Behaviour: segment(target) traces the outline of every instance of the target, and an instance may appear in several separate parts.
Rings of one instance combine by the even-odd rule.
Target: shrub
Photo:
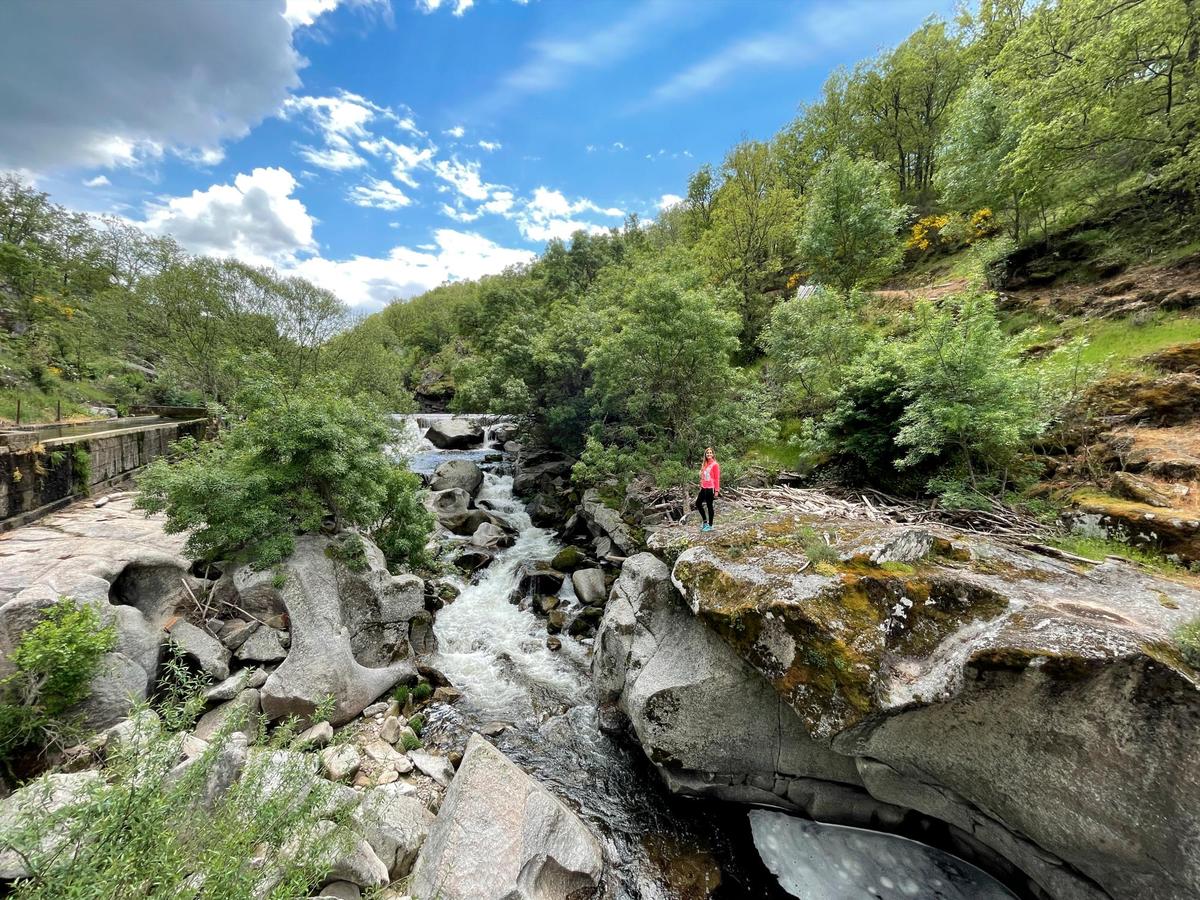
[[[1175,643],[1184,659],[1187,663],[1195,668],[1200,668],[1200,619],[1196,619],[1179,627],[1174,634]]]
[[[407,752],[421,749],[423,745],[420,739],[411,734],[403,733],[401,737],[401,745],[403,750]]]
[[[410,687],[401,683],[394,688],[392,696],[402,709],[408,700],[411,693]]]
[[[805,556],[816,566],[822,564],[832,565],[839,561],[838,551],[826,540],[824,535],[812,527],[806,526],[801,528],[799,534]]]
[[[425,547],[434,525],[434,517],[422,502],[420,477],[400,466],[393,466],[388,473],[385,485],[386,491],[382,517],[370,526],[370,536],[383,553],[393,573],[402,565],[427,565],[431,562]]]
[[[417,736],[420,736],[425,724],[425,720],[424,716],[418,713],[409,718],[407,724]]]
[[[136,887],[139,895],[159,897],[191,896],[235,900],[305,897],[325,879],[333,855],[346,851],[358,837],[346,825],[349,809],[338,806],[333,785],[313,775],[310,767],[294,754],[252,753],[241,776],[223,796],[214,800],[209,795],[210,774],[229,748],[232,721],[189,766],[178,768],[181,733],[162,727],[142,711],[135,711],[136,732],[107,754],[104,776],[92,783],[72,805],[53,814],[38,814],[35,803],[20,815],[5,840],[24,858],[31,875],[17,884],[12,896],[27,900],[99,900]]]
[[[210,560],[242,554],[259,567],[268,567],[291,555],[295,533],[317,531],[328,516],[339,526],[373,527],[386,520],[406,538],[392,544],[393,553],[404,553],[432,520],[413,515],[415,484],[408,480],[397,490],[396,466],[386,454],[394,435],[390,420],[367,399],[355,396],[347,385],[331,377],[312,377],[296,389],[274,380],[256,382],[240,398],[246,417],[214,440],[203,444],[186,438],[175,445],[180,461],[157,460],[141,475],[138,505],[149,512],[166,512],[168,533],[188,532],[187,551],[199,559]]]
[[[72,721],[70,709],[85,698],[103,657],[115,645],[116,633],[112,626],[103,626],[94,607],[76,604],[74,600],[63,597],[43,612],[40,621],[25,633],[7,658],[14,671],[0,682],[0,759],[7,764],[15,752],[63,745],[78,735],[78,723]]]
[[[414,701],[418,703],[423,703],[429,699],[433,693],[433,687],[426,681],[421,681],[413,688],[412,693]]]

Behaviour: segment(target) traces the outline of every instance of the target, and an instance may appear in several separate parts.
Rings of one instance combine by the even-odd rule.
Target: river
[[[489,427],[483,448],[461,451],[439,451],[422,437],[432,416],[405,417],[401,450],[413,470],[426,475],[448,458],[467,458],[485,468],[484,484],[476,501],[512,523],[519,535],[475,580],[459,579],[460,596],[437,613],[434,628],[439,648],[432,662],[464,695],[456,705],[436,707],[425,734],[430,743],[447,748],[461,745],[469,731],[484,730],[501,750],[576,811],[602,842],[607,863],[601,896],[609,900],[689,900],[746,898],[828,900],[838,897],[1012,897],[1006,891],[943,894],[927,881],[916,895],[903,889],[874,891],[873,865],[852,866],[849,893],[793,893],[780,884],[795,884],[790,857],[772,858],[772,869],[786,869],[777,878],[756,851],[748,808],[670,795],[641,751],[600,731],[590,680],[590,640],[577,641],[563,633],[559,651],[547,648],[545,621],[510,601],[519,583],[522,562],[551,559],[562,546],[551,531],[533,526],[522,502],[513,495],[509,459],[491,444]],[[795,835],[773,832],[761,840],[766,824],[756,825],[763,847],[786,846]],[[564,584],[563,603],[574,603],[569,577]],[[859,861],[871,856],[858,846]],[[468,540],[449,536],[447,544]]]

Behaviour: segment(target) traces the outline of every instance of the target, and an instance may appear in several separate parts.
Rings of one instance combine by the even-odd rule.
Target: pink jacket
[[[702,463],[700,474],[700,484],[701,488],[712,488],[715,492],[719,492],[720,488],[720,466],[714,458],[714,461]]]

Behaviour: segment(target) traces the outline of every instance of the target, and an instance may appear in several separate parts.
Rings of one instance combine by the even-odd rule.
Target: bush
[[[163,727],[144,711],[134,711],[135,733],[107,754],[103,778],[96,779],[71,806],[47,816],[29,807],[4,837],[25,860],[32,876],[17,883],[12,896],[25,900],[98,900],[135,891],[139,896],[216,898],[238,900],[266,897],[280,899],[306,896],[325,879],[331,859],[359,838],[346,826],[349,810],[337,804],[332,784],[319,778],[297,756],[252,753],[239,780],[218,800],[209,797],[209,779],[220,757],[229,750],[231,722],[191,764],[179,769],[181,733]]]
[[[415,703],[423,703],[429,699],[433,693],[433,688],[427,681],[420,681],[411,692]]]
[[[425,720],[424,716],[418,713],[410,717],[407,722],[409,728],[419,737],[425,725]]]
[[[88,696],[90,684],[104,656],[116,644],[116,632],[111,626],[102,626],[98,613],[92,606],[78,605],[70,598],[62,597],[56,604],[45,610],[40,621],[25,633],[7,658],[14,671],[0,682],[0,758],[7,766],[15,752],[61,746],[78,737],[79,725],[70,718],[70,709]]]
[[[141,476],[138,506],[150,512],[166,512],[168,533],[189,532],[187,551],[206,562],[242,554],[259,567],[268,567],[290,556],[295,533],[317,531],[328,516],[339,526],[359,526],[369,530],[387,522],[383,533],[393,553],[389,561],[398,566],[421,534],[427,536],[432,519],[416,514],[415,481],[403,479],[386,451],[395,434],[389,418],[367,399],[354,396],[348,386],[332,377],[313,377],[296,389],[274,379],[256,383],[240,398],[246,417],[210,443],[185,439],[175,445],[179,461],[156,460]]]

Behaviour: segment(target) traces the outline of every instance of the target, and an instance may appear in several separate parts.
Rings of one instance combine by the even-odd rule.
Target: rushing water
[[[422,437],[434,416],[406,417],[399,451],[415,471],[426,474],[447,458],[468,458],[485,468],[485,481],[476,503],[495,511],[519,531],[514,545],[499,552],[493,562],[472,580],[460,580],[460,596],[437,613],[434,628],[440,648],[433,662],[464,695],[454,707],[439,707],[431,717],[425,737],[434,745],[460,746],[467,731],[485,729],[500,749],[580,814],[603,843],[607,863],[602,895],[608,900],[685,900],[793,897],[764,865],[753,843],[746,808],[682,798],[669,794],[643,754],[600,731],[589,675],[590,643],[561,634],[561,650],[547,649],[545,622],[510,600],[518,587],[522,562],[551,559],[562,546],[551,531],[534,527],[521,501],[513,496],[508,461],[491,445],[489,428],[483,449],[443,452]],[[567,608],[576,601],[567,578],[560,596]],[[449,536],[451,546],[468,539]]]

